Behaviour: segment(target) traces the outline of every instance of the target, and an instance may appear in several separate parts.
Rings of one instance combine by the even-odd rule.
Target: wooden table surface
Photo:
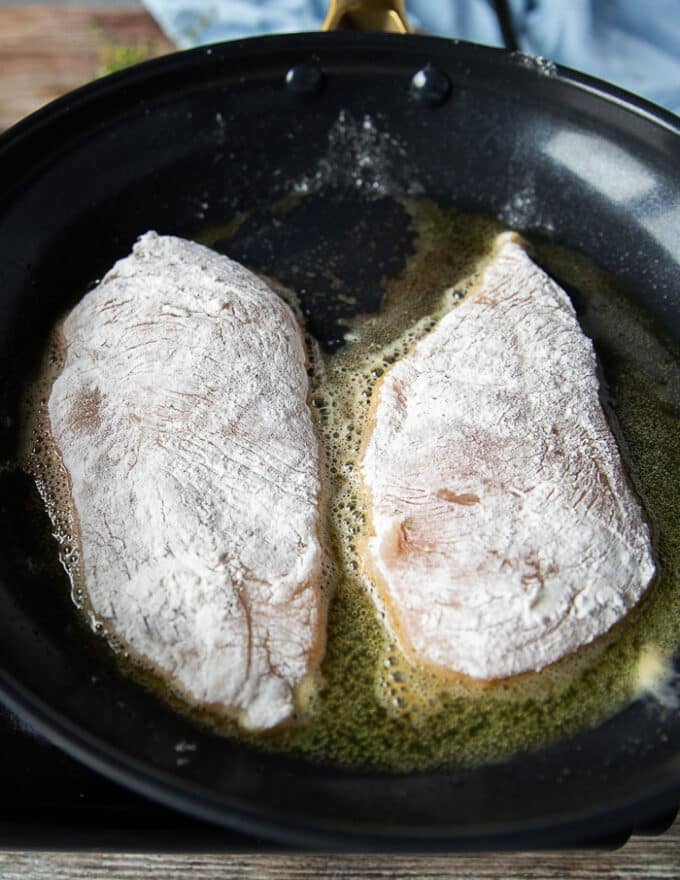
[[[549,880],[672,880],[680,877],[680,823],[676,822],[671,830],[660,838],[634,838],[621,850],[611,853],[583,852],[561,853],[522,853],[485,855],[469,854],[453,856],[325,855],[293,855],[243,856],[210,854],[172,855],[119,854],[105,855],[62,853],[0,853],[0,880],[99,880],[105,878],[132,880],[275,880],[389,880]]]
[[[23,6],[0,6],[0,131],[45,103],[91,80],[105,71],[122,64],[127,60],[145,58],[171,51],[172,47],[152,18],[140,6],[92,6],[35,4]]]
[[[268,880],[291,878],[416,878],[424,880],[431,878],[503,878],[509,880],[516,878],[557,878],[663,880],[680,877],[680,818],[665,835],[655,838],[634,837],[623,849],[612,853],[587,852],[443,856],[334,856],[326,855],[274,856],[205,854],[177,855],[0,852],[0,880],[96,880],[100,878],[222,880],[229,878]],[[139,7],[21,5],[0,7],[0,131],[53,98],[125,62],[168,52],[172,48],[148,13]]]

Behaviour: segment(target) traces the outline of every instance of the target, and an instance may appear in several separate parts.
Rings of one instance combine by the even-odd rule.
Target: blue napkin
[[[680,114],[680,3],[675,0],[509,0],[515,30],[521,51],[534,55],[539,55],[614,83]],[[327,0],[142,0],[172,41],[181,48],[260,34],[318,30],[326,14]],[[410,19],[417,29],[436,35],[454,37],[489,45],[503,45],[501,33],[492,0],[406,0]]]

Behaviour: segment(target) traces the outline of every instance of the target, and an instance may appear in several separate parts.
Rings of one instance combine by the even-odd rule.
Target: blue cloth
[[[680,114],[680,1],[674,0],[509,0],[520,50],[532,55],[539,55],[622,86]],[[260,34],[318,30],[326,14],[327,0],[142,0],[170,39],[181,48]],[[502,36],[491,0],[407,0],[408,16],[415,27],[427,33],[458,38],[489,45],[502,45]]]

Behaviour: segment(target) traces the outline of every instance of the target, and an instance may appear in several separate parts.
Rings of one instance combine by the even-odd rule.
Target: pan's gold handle
[[[379,31],[394,33],[411,33],[412,29],[408,21],[404,0],[330,0],[329,10],[322,27],[323,31],[342,30]]]

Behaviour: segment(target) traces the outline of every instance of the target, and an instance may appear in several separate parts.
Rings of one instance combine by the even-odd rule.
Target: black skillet
[[[397,201],[371,198],[371,183],[383,183],[392,194],[411,189],[474,211],[491,212],[587,254],[627,286],[631,296],[677,339],[680,335],[680,127],[675,116],[584,76],[495,49],[425,37],[340,32],[263,38],[212,46],[156,60],[82,88],[33,115],[0,138],[1,456],[14,454],[20,385],[35,367],[37,352],[52,322],[147,229],[186,235],[254,208],[233,255],[310,293],[301,293],[313,331],[328,347],[337,344],[342,305],[320,268],[330,264],[352,293],[361,292],[360,311],[378,308],[381,275],[398,273],[410,248],[412,234]],[[0,497],[0,688],[3,701],[72,755],[129,787],[200,818],[297,845],[390,849],[441,849],[554,846],[603,838],[623,839],[636,826],[675,811],[680,794],[680,712],[657,713],[638,701],[601,726],[541,751],[473,769],[395,775],[350,771],[264,754],[216,736],[194,724],[116,670],[77,619],[63,586],[43,572],[46,526],[27,481],[5,474]],[[353,163],[363,153],[341,137],[329,154],[328,137],[342,110],[350,127],[368,115],[387,137],[371,142],[382,158],[356,175]],[[320,171],[334,184],[278,231],[265,207]]]

